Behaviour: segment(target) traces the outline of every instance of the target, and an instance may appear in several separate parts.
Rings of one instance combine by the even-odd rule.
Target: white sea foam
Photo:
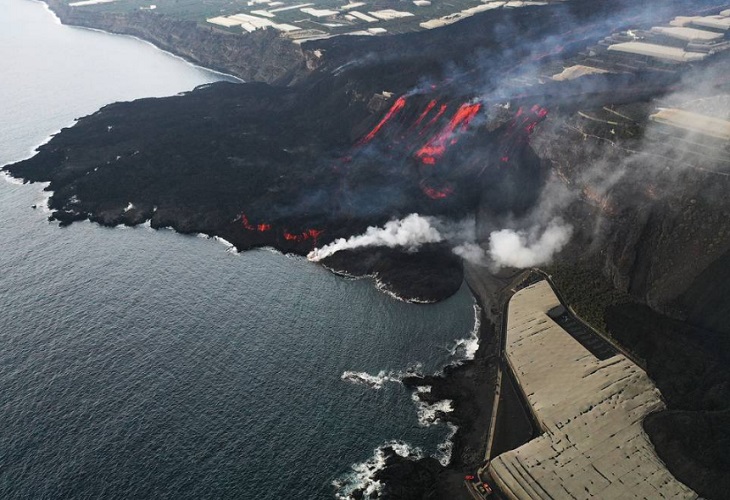
[[[284,255],[283,252],[280,251],[273,247],[269,246],[264,246],[266,247],[260,247],[260,250],[262,250],[275,254],[280,255]]]
[[[385,383],[389,381],[398,381],[393,379],[382,369],[377,375],[373,375],[363,372],[346,371],[341,375],[341,379],[355,384],[367,386],[374,389],[380,389],[383,385]]]
[[[217,236],[210,236],[204,233],[196,233],[196,237],[203,239],[213,240],[214,241],[221,244],[226,247],[226,252],[236,255],[239,253],[235,246],[235,245],[221,237]]]
[[[344,500],[352,498],[352,493],[357,490],[361,490],[364,494],[364,498],[374,498],[378,497],[383,485],[375,479],[376,473],[384,468],[386,461],[385,448],[391,447],[397,455],[414,459],[419,459],[424,457],[421,448],[413,447],[402,441],[392,440],[375,449],[372,457],[366,461],[352,465],[350,472],[332,483],[336,491],[335,498]]]
[[[24,183],[22,179],[16,178],[11,176],[8,172],[4,171],[0,171],[0,177],[1,177],[7,182],[14,185],[23,185]]]
[[[255,250],[261,250],[288,258],[288,259],[299,260],[306,260],[306,258],[300,255],[293,253],[286,253],[279,250],[273,247],[269,246],[265,246],[263,247],[259,247]]]
[[[226,251],[229,253],[238,255],[237,254],[239,253],[234,244],[218,236],[213,236],[213,238],[212,239],[219,243],[223,244],[226,248]]]
[[[359,276],[348,273],[345,271],[335,269],[328,266],[320,262],[321,263],[317,263],[334,274],[345,279],[352,280],[357,280],[369,277],[372,277],[372,275]]]
[[[53,18],[54,23],[60,25],[62,24],[60,19],[50,8],[46,3],[41,0],[39,0],[39,3],[41,3],[46,11],[50,14]]]
[[[426,304],[434,303],[434,300],[429,300],[417,298],[409,298],[407,299],[398,295],[393,291],[388,288],[387,284],[378,277],[377,273],[361,275],[354,275],[342,270],[335,269],[327,266],[318,261],[308,258],[309,261],[317,263],[334,274],[345,279],[355,280],[364,279],[373,279],[376,289],[396,300],[407,303]]]
[[[441,423],[441,418],[445,413],[449,413],[453,411],[453,401],[446,399],[438,401],[432,404],[427,403],[421,399],[420,395],[431,391],[431,386],[418,386],[411,396],[416,406],[419,425],[423,427],[429,427]]]
[[[40,200],[35,203],[36,207],[40,209],[45,214],[49,216],[52,212],[49,207],[49,201],[55,192],[47,189],[51,182],[37,182],[33,185],[38,186],[42,189]],[[27,156],[12,161],[6,164],[15,163],[26,160],[34,156],[42,146],[50,142],[54,136],[61,132],[65,128],[73,126],[78,120],[74,120],[68,124],[55,132],[48,135],[45,139],[29,150]],[[25,180],[13,177],[6,171],[0,169],[0,177],[4,178],[9,184],[20,185],[25,184]],[[60,21],[44,2],[40,2],[53,16],[60,25]]]
[[[479,337],[481,325],[481,309],[475,301],[473,308],[474,312],[474,325],[470,333],[469,337],[456,340],[450,351],[451,355],[457,359],[453,364],[460,364],[464,361],[475,359],[474,358],[479,347]]]
[[[44,182],[39,184],[42,188],[39,194],[41,198],[35,202],[36,208],[40,210],[43,214],[47,215],[51,215],[52,211],[49,206],[50,200],[54,193],[55,192],[46,189],[50,186],[50,182]]]
[[[444,423],[441,419],[445,414],[453,411],[453,402],[447,399],[438,401],[432,404],[427,403],[420,399],[420,395],[431,392],[431,386],[418,386],[411,397],[416,406],[419,425],[423,427],[430,427]],[[449,431],[445,440],[439,444],[436,451],[432,456],[440,462],[442,466],[447,466],[450,462],[453,449],[453,438],[458,430],[457,426],[450,422],[446,422]]]
[[[437,452],[432,456],[440,462],[442,466],[446,467],[450,462],[453,450],[453,438],[456,434],[458,430],[457,426],[450,422],[445,423],[449,429],[449,433],[444,441],[438,445]]]
[[[422,366],[420,362],[408,367],[405,371],[389,371],[381,370],[377,375],[373,375],[366,372],[346,371],[340,376],[342,380],[355,384],[368,386],[373,389],[381,389],[386,382],[401,383],[402,379],[407,376],[414,376],[421,375]]]
[[[444,422],[443,417],[454,410],[453,401],[446,399],[430,404],[422,400],[420,395],[431,392],[431,386],[417,386],[411,397],[415,405],[419,426],[428,427],[445,424],[448,429],[448,433],[444,441],[440,443],[432,456],[440,462],[443,466],[447,466],[450,462],[453,450],[453,439],[458,430],[457,426],[450,422]],[[450,364],[457,365],[465,361],[474,359],[479,346],[479,338],[481,323],[481,309],[475,301],[473,306],[474,316],[474,324],[469,336],[455,341],[449,352],[454,361]],[[382,388],[386,382],[401,382],[404,375],[414,375],[421,369],[419,364],[417,369],[410,368],[406,373],[381,370],[377,375],[372,375],[366,372],[347,371],[342,374],[341,379],[356,384],[364,385],[377,390]],[[366,492],[366,498],[370,495],[375,495],[379,492],[382,485],[372,479],[375,471],[370,471],[367,466],[374,464],[372,460],[357,466],[362,468],[360,475],[352,474],[347,481],[341,481],[342,487],[338,487],[338,498],[348,498],[349,493],[359,488]],[[353,481],[359,486],[352,486]]]
[[[402,302],[408,303],[429,304],[435,302],[433,301],[417,298],[411,298],[407,299],[400,296],[388,288],[386,284],[377,277],[377,275],[371,275],[374,279],[376,287],[379,291],[388,295],[393,298]]]
[[[65,128],[68,128],[76,124],[77,120],[73,120],[69,124],[55,132],[48,135],[48,136],[35,146],[31,148],[26,156],[13,160],[4,165],[0,165],[1,167],[16,163],[32,158],[38,151],[38,149],[50,142],[53,138]],[[8,182],[12,184],[25,184],[24,180],[21,178],[16,178],[12,176],[7,172],[3,170],[0,170],[0,177],[2,177]],[[46,188],[50,183],[44,182],[42,183],[36,183]]]

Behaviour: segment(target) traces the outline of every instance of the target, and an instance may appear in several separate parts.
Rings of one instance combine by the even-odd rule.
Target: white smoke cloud
[[[347,238],[341,238],[327,245],[313,250],[308,255],[308,260],[316,262],[328,257],[342,250],[380,246],[393,248],[401,247],[413,252],[423,244],[447,241],[453,246],[452,251],[457,255],[468,261],[497,268],[508,266],[524,268],[549,263],[555,254],[562,249],[569,240],[573,230],[572,226],[563,222],[561,218],[554,218],[546,224],[536,224],[528,230],[501,229],[490,234],[488,252],[475,242],[474,221],[471,217],[460,221],[447,221],[414,213],[400,220],[391,220],[382,227],[368,227],[365,233]]]
[[[510,267],[525,268],[549,263],[555,254],[562,249],[569,240],[573,230],[572,226],[563,222],[559,217],[551,221],[542,232],[540,226],[535,226],[527,231],[517,231],[509,229],[504,229],[492,232],[489,238],[489,255],[496,267]]]
[[[468,261],[476,264],[483,265],[487,263],[487,254],[481,246],[473,242],[466,242],[456,246],[452,250],[455,254]]]
[[[340,238],[329,244],[315,249],[308,254],[308,259],[315,262],[332,255],[338,251],[363,247],[382,246],[393,248],[398,247],[403,247],[413,251],[425,243],[436,243],[444,240],[443,236],[434,226],[434,219],[414,213],[407,216],[401,220],[392,220],[388,222],[381,228],[372,226],[367,228],[364,234],[353,236],[349,238]]]

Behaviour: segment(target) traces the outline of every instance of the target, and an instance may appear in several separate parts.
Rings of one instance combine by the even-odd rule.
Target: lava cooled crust
[[[477,207],[493,214],[520,213],[532,206],[539,195],[546,170],[528,143],[531,134],[553,109],[603,102],[655,92],[670,83],[671,77],[642,78],[640,87],[636,75],[592,75],[577,85],[571,82],[545,86],[538,92],[516,86],[493,102],[480,97],[500,88],[505,78],[537,63],[559,58],[594,40],[608,12],[617,19],[632,19],[632,9],[599,1],[589,9],[576,4],[494,11],[443,29],[391,37],[346,37],[316,42],[316,48],[326,55],[320,67],[293,87],[222,83],[204,86],[184,95],[109,105],[58,134],[31,159],[5,167],[13,175],[31,181],[50,181],[52,218],[65,225],[84,218],[106,225],[151,223],[152,227],[171,227],[183,233],[200,233],[224,238],[241,250],[265,246],[305,255],[316,247],[412,213],[457,220],[475,212]],[[384,262],[366,273],[376,274],[383,287],[409,300],[437,301],[454,293],[460,286],[463,274],[446,247],[434,247],[428,258],[403,251],[398,257],[377,248],[375,253],[405,266],[398,270]],[[338,258],[332,266],[345,273],[361,274],[360,251],[355,259]],[[506,25],[520,41],[505,55],[501,40]],[[582,87],[588,79],[592,85],[589,94]]]

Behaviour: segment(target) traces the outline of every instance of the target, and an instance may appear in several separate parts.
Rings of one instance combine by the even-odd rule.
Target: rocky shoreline
[[[436,302],[457,292],[463,283],[462,263],[447,245],[430,245],[421,248],[418,252],[408,253],[383,247],[368,248],[340,251],[320,261],[326,268],[337,274],[353,278],[372,277],[379,289],[399,300],[424,304]]]
[[[417,499],[467,499],[471,498],[464,484],[464,475],[474,474],[484,463],[489,426],[484,424],[490,421],[499,362],[500,342],[495,330],[501,319],[501,306],[505,299],[510,284],[520,281],[522,274],[515,271],[508,271],[496,275],[483,268],[466,263],[465,279],[477,301],[480,311],[479,347],[473,358],[445,368],[442,374],[430,376],[411,376],[403,378],[402,383],[415,391],[420,387],[429,387],[429,391],[417,391],[419,399],[429,405],[445,400],[452,401],[453,411],[441,414],[438,419],[454,425],[458,428],[452,439],[451,461],[445,467],[432,457],[418,458],[401,456],[391,449],[384,449],[386,457],[385,465],[373,478],[383,483],[380,498]],[[363,498],[361,491],[354,494],[354,498]]]
[[[452,113],[426,133],[437,138],[459,114],[476,108],[473,78],[486,88],[521,60],[534,65],[533,43],[566,30],[560,17],[570,8],[571,22],[595,16],[584,4],[481,15],[443,30],[370,40],[334,39],[321,42],[328,52],[326,66],[310,72],[305,52],[291,52],[264,34],[238,37],[144,13],[125,16],[84,17],[55,0],[47,1],[63,22],[137,36],[202,65],[252,80],[276,82],[279,86],[215,84],[182,96],[109,105],[53,138],[34,158],[6,167],[16,178],[51,182],[53,218],[64,225],[86,218],[104,225],[143,224],[224,238],[241,250],[264,246],[305,255],[315,246],[353,235],[414,212],[454,220],[476,214],[477,237],[483,241],[509,217],[535,207],[548,178],[556,198],[573,191],[558,211],[573,227],[573,239],[558,258],[559,264],[577,266],[590,259],[614,286],[654,309],[627,303],[599,311],[615,338],[647,360],[648,371],[677,413],[649,419],[646,427],[673,472],[697,491],[716,496],[726,461],[707,462],[698,455],[713,443],[677,440],[671,429],[684,430],[690,421],[715,431],[713,455],[721,457],[728,400],[727,288],[730,223],[727,190],[730,180],[720,167],[691,169],[671,162],[675,151],[656,148],[682,141],[644,135],[652,108],[648,101],[681,83],[680,75],[663,72],[586,77],[577,84],[542,84],[543,96],[528,87],[490,115],[447,156],[440,170],[435,157],[421,154],[424,142],[409,142],[420,116],[442,104]],[[430,385],[433,390],[420,396],[429,402],[451,398],[456,408],[442,419],[457,425],[451,466],[444,468],[427,458],[417,462],[389,453],[388,466],[379,476],[386,484],[383,494],[401,498],[441,497],[463,493],[462,475],[481,465],[484,428],[491,406],[497,349],[492,335],[505,281],[489,282],[488,275],[462,268],[447,248],[416,256],[379,248],[338,255],[324,263],[342,274],[374,275],[394,294],[414,300],[437,301],[458,290],[463,274],[483,307],[481,342],[474,360],[446,370],[445,377],[409,378],[403,382],[411,387]],[[524,43],[508,58],[501,58],[500,32],[487,33],[479,23],[487,19],[512,23]],[[488,76],[473,68],[452,76],[450,66],[469,63],[471,57],[488,61]],[[391,59],[371,60],[364,56],[388,50]],[[574,44],[587,42],[597,35],[589,32],[569,41]],[[681,476],[701,477],[699,488]],[[721,80],[713,91],[726,92],[728,83]],[[358,55],[358,65],[343,66]],[[685,321],[670,320],[655,310]],[[604,1],[595,5],[611,12]]]

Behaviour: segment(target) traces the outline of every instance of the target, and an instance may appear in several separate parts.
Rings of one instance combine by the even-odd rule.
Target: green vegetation
[[[147,9],[154,5],[154,12],[185,20],[205,21],[206,18],[222,15],[228,15],[243,11],[246,6],[246,1],[224,0],[135,0],[116,0],[111,2],[85,6],[75,7],[84,10],[113,13],[127,13]]]
[[[633,298],[626,293],[615,289],[611,282],[603,275],[598,267],[583,264],[570,266],[565,264],[548,266],[543,270],[550,275],[562,295],[578,316],[602,333],[610,336],[606,324],[605,312],[608,307],[629,302],[634,302]]]
[[[193,0],[99,0],[103,3],[78,6],[72,8],[95,12],[114,13],[128,13],[152,9],[156,13],[179,19],[201,22],[212,29],[234,33],[245,33],[240,25],[230,27],[207,23],[207,19],[238,14],[247,14],[280,24],[289,24],[304,30],[314,30],[329,34],[341,34],[359,32],[374,28],[387,30],[387,34],[396,34],[423,30],[419,23],[453,14],[484,4],[479,0],[454,0],[448,3],[433,1],[429,4],[415,4],[410,0]],[[351,16],[350,11],[358,11],[371,17],[370,12],[388,9],[412,13],[412,16],[386,20],[380,19],[369,22]],[[301,11],[297,6],[340,11],[335,15],[319,17]],[[67,4],[72,4],[80,0],[62,0]],[[358,4],[358,6],[342,9],[349,4]],[[269,15],[261,11],[272,11]]]

